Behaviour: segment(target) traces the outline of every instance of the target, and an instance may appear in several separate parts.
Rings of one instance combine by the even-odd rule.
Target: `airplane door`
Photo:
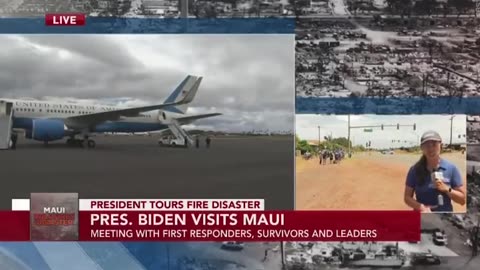
[[[11,102],[1,101],[0,99],[0,149],[9,149],[12,125],[12,109],[13,105]]]

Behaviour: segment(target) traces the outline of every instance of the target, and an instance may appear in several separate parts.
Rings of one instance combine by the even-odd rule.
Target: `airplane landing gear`
[[[84,140],[80,139],[69,138],[66,142],[68,146],[76,146],[82,148],[83,148],[86,146],[89,148],[95,148],[96,144],[95,141],[87,138],[83,139]]]

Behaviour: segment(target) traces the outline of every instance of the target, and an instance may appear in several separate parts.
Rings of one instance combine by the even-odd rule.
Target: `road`
[[[409,168],[419,159],[419,155],[407,154],[383,155],[376,152],[355,154],[351,159],[347,159],[339,164],[325,165],[320,166],[317,159],[306,161],[297,157],[296,162],[296,208],[305,210],[320,209],[377,210],[405,210],[409,209],[403,201],[403,193],[405,185],[405,179]],[[466,165],[465,156],[460,153],[446,154],[442,156],[457,165],[466,183]],[[454,205],[454,211],[465,212],[465,206]]]
[[[447,247],[460,256],[467,257],[471,255],[471,250],[468,246],[464,245],[465,242],[469,236],[467,231],[458,228],[453,225],[450,221],[445,218],[447,217],[443,215],[433,214],[423,214],[422,217],[422,229],[432,229],[439,228],[445,231],[448,241]]]
[[[350,13],[347,8],[344,0],[330,0],[330,3],[329,3],[332,8],[332,10],[334,15],[346,16],[350,15]]]
[[[0,161],[2,169],[2,186],[0,194],[0,209],[11,209],[11,198],[29,198],[31,192],[78,192],[81,198],[224,198],[264,198],[267,209],[293,209],[294,163],[292,154],[293,144],[293,137],[213,137],[211,149],[206,149],[203,142],[201,149],[165,148],[157,146],[157,137],[112,136],[95,138],[98,146],[94,149],[69,148],[62,142],[45,147],[42,143],[20,140],[16,151],[5,150],[0,152]]]

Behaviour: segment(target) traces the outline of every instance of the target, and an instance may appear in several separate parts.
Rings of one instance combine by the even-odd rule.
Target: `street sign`
[[[364,129],[364,132],[373,132],[373,129]]]

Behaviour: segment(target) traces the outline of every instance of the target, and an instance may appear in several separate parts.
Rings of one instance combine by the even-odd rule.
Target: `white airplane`
[[[89,136],[96,133],[110,133],[114,132],[131,133],[156,131],[169,129],[175,134],[180,134],[185,138],[191,139],[181,126],[199,119],[222,115],[218,113],[214,113],[195,115],[185,115],[188,108],[188,104],[192,103],[203,77],[188,75],[162,104],[130,108],[125,108],[109,106],[87,105],[82,105],[70,103],[58,103],[28,100],[4,99],[0,100],[7,103],[12,103],[12,130],[17,131],[24,131],[26,138],[46,143],[68,137],[67,144],[82,146],[86,143],[89,148],[95,148],[95,142]]]

